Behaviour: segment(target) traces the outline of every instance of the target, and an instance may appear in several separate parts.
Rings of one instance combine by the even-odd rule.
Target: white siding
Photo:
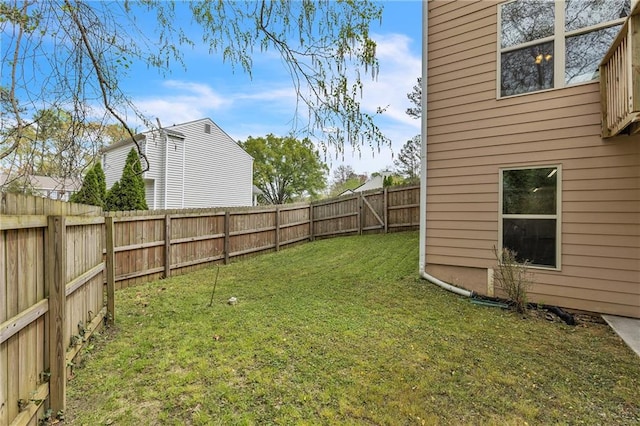
[[[167,164],[166,177],[167,191],[166,189],[167,202],[164,208],[171,209],[176,209],[185,207],[182,202],[184,187],[184,159],[183,152],[185,144],[183,140],[169,136],[166,140],[168,144],[167,151]]]
[[[149,208],[159,209],[164,207],[164,181],[165,159],[165,145],[164,138],[159,135],[158,132],[153,132],[146,135],[145,153],[149,163],[149,170],[144,175],[145,179],[153,180],[154,184],[154,191],[146,190],[146,200]]]
[[[145,198],[149,209],[158,209],[159,207],[156,200],[157,196],[155,192],[155,185],[156,181],[149,179],[145,179],[144,184],[145,182]]]
[[[234,141],[212,121],[207,118],[189,123],[174,126],[170,128],[185,134],[185,161],[184,208],[252,206],[252,187],[253,159]],[[205,133],[205,124],[210,124],[210,133]]]
[[[107,189],[110,189],[113,184],[121,178],[122,172],[126,161],[126,157],[133,146],[133,143],[121,145],[109,150],[103,154],[102,158],[103,162],[103,167],[105,174]]]
[[[203,119],[166,128],[168,135],[157,131],[145,133],[144,151],[149,163],[149,170],[144,173],[147,205],[151,208],[161,209],[247,206],[253,205],[253,158],[248,154],[210,119]],[[129,151],[134,146],[133,142],[110,148],[106,153],[105,171],[109,189],[120,177]],[[184,139],[176,135],[172,135],[172,130],[184,134]],[[205,125],[209,125],[209,133],[205,133]]]

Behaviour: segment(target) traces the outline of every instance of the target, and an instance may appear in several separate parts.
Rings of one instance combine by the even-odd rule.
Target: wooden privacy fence
[[[67,380],[74,358],[87,338],[105,321],[114,318],[114,290],[179,274],[216,263],[223,263],[261,252],[276,251],[296,243],[334,236],[416,229],[419,225],[419,187],[407,187],[372,191],[315,203],[248,208],[103,213],[99,208],[12,194],[1,194],[0,217],[0,426],[37,424],[49,408],[55,414],[65,406]]]
[[[65,407],[65,388],[72,361],[84,342],[103,321],[106,315],[103,287],[105,266],[102,254],[102,239],[104,219],[101,209],[91,206],[75,205],[41,198],[11,194],[2,194],[0,209],[0,425],[38,424],[48,407],[55,413]]]
[[[233,258],[270,250],[278,250],[284,246],[309,239],[309,205],[246,208],[129,212],[106,212],[107,235],[113,234],[114,243],[113,252],[114,257],[116,289],[175,275],[179,275],[210,264],[222,262],[227,263]]]
[[[262,252],[277,251],[286,246],[315,239],[343,235],[390,232],[419,228],[419,187],[388,188],[350,195],[314,203],[245,208],[217,209],[163,210],[136,212],[106,212],[106,236],[112,235],[116,290],[130,286],[188,272],[198,268],[216,263],[227,263],[231,260]],[[108,247],[105,253],[110,256]]]

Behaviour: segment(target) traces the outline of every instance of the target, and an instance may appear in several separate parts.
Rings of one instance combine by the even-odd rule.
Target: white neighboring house
[[[82,184],[81,180],[77,179],[52,177],[32,175],[18,177],[12,176],[6,173],[0,173],[0,191],[6,187],[10,187],[14,183],[19,187],[24,186],[28,186],[32,191],[40,196],[56,200],[69,201],[70,196],[81,188]]]
[[[253,158],[208,117],[198,120],[137,134],[135,138],[149,161],[149,170],[143,173],[147,203],[150,209],[196,208],[248,206],[253,205]],[[103,150],[102,161],[108,189],[121,177],[129,150],[136,145],[129,139],[114,144]]]

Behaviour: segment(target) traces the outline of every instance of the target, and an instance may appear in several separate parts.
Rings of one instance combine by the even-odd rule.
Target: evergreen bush
[[[106,210],[113,211],[146,210],[148,209],[145,197],[145,185],[142,176],[142,168],[138,154],[133,147],[129,153],[124,167],[121,179],[113,185],[107,196]]]

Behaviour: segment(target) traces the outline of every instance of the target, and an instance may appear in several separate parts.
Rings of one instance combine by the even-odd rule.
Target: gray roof
[[[81,179],[42,176],[34,175],[23,176],[29,180],[31,185],[32,186],[37,189],[46,190],[54,190],[77,191],[82,185]],[[0,173],[0,186],[15,179],[23,178],[21,176],[11,176],[6,173]]]

